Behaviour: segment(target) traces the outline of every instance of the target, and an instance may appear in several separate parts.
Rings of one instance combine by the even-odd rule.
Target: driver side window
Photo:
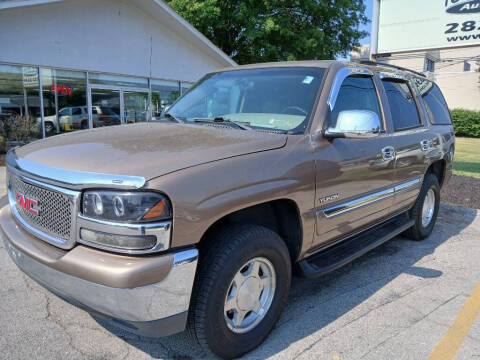
[[[348,110],[368,110],[377,114],[380,120],[382,118],[377,94],[373,80],[371,77],[348,76],[344,81],[341,87],[333,110],[331,116],[331,127],[335,127],[339,113]]]

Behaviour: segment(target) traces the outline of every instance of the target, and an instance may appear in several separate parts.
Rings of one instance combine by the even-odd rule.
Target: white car
[[[61,109],[58,114],[60,129],[62,132],[66,132],[81,129],[88,129],[88,110],[86,106],[79,106],[77,107],[69,107]],[[93,127],[99,127],[109,125],[115,125],[120,124],[120,118],[118,114],[116,114],[112,108],[103,106],[92,106],[92,113]],[[45,133],[50,134],[56,130],[56,115],[49,116],[45,116]]]

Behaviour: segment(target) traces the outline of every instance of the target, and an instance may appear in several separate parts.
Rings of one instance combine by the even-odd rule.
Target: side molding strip
[[[322,211],[326,218],[330,218],[344,214],[349,212],[388,198],[392,197],[396,194],[405,192],[416,189],[420,183],[422,178],[417,178],[412,180],[398,184],[394,186],[381,191],[345,202],[326,208]]]

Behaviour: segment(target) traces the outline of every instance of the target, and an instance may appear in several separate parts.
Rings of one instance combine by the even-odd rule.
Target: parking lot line
[[[446,360],[453,359],[467,336],[480,311],[480,281],[474,291],[467,300],[458,314],[453,323],[442,338],[437,344],[429,357],[429,360]]]

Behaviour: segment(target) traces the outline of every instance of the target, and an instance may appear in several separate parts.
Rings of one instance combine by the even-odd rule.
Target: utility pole
[[[372,28],[371,32],[370,55],[370,59],[371,61],[375,61],[375,56],[378,52],[378,39],[379,27],[380,5],[380,1],[382,0],[373,0],[373,5]]]

